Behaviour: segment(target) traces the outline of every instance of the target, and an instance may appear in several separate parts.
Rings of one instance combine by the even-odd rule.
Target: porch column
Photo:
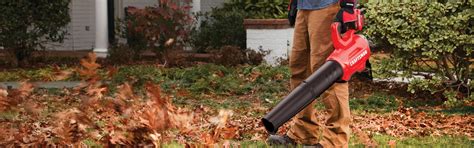
[[[97,57],[100,57],[105,58],[108,54],[108,28],[107,7],[107,0],[95,0],[95,19],[96,29],[95,42],[95,46],[93,50],[97,55]]]

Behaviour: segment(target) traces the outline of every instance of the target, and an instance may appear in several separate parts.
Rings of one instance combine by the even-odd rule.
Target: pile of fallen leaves
[[[386,114],[380,114],[368,113],[360,115],[353,115],[353,121],[352,128],[357,137],[366,145],[371,146],[375,146],[379,144],[371,139],[369,135],[380,134],[386,134],[391,136],[400,138],[418,136],[440,136],[444,135],[473,137],[474,129],[474,116],[470,115],[446,115],[439,113],[428,114],[424,112],[418,112],[411,108],[406,108],[400,107],[398,111]]]
[[[445,115],[440,113],[436,113],[429,115],[424,112],[417,112],[412,108],[400,108],[398,111],[387,114],[380,115],[378,114],[369,114],[359,115],[354,117],[354,122],[359,123],[365,123],[363,124],[357,124],[353,125],[360,129],[369,131],[373,132],[384,133],[395,137],[416,136],[426,136],[430,135],[434,136],[447,135],[454,135],[472,137],[474,132],[474,116],[466,115]]]
[[[95,62],[97,57],[93,54],[89,54],[87,58],[81,60],[82,68],[75,70],[84,78],[82,84],[73,90],[64,89],[60,96],[50,96],[40,93],[31,93],[36,90],[32,84],[25,82],[17,89],[10,90],[0,89],[0,111],[4,114],[11,113],[11,118],[0,118],[0,145],[13,146],[83,146],[85,141],[108,146],[124,145],[147,146],[159,146],[163,143],[176,142],[192,147],[203,146],[212,146],[220,142],[231,144],[225,139],[231,139],[238,136],[237,126],[227,122],[233,113],[229,110],[220,110],[217,116],[212,116],[213,113],[204,107],[192,111],[174,106],[170,101],[169,97],[163,94],[158,84],[146,83],[145,88],[146,94],[141,95],[133,91],[131,85],[126,82],[118,87],[115,94],[110,94],[108,85],[103,83],[97,73],[97,69],[101,66]],[[66,73],[58,73],[62,78]]]

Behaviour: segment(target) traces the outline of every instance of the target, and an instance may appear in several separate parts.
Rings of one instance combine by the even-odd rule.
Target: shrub
[[[469,85],[474,73],[470,67],[472,64],[474,44],[473,27],[473,16],[472,9],[473,3],[470,1],[458,1],[456,2],[429,2],[373,3],[367,3],[367,28],[365,32],[370,39],[379,45],[385,45],[391,53],[391,57],[383,60],[377,72],[388,75],[393,75],[397,72],[401,71],[405,77],[413,78],[414,73],[422,71],[428,72],[434,74],[425,74],[425,79],[417,79],[411,82],[409,89],[412,93],[421,90],[428,90],[434,93],[442,93],[446,91],[456,91],[459,95],[452,95],[452,93],[443,93],[450,97],[455,96],[459,98],[467,97],[473,88]]]
[[[158,5],[154,7],[148,7],[141,9],[132,8],[128,9],[129,17],[127,23],[127,29],[129,37],[129,41],[132,41],[132,45],[137,45],[142,44],[141,37],[145,38],[146,46],[147,48],[152,49],[162,58],[162,62],[167,62],[167,50],[182,46],[190,30],[191,24],[193,20],[189,13],[188,0],[181,4],[185,6],[179,6],[171,0],[160,0]],[[130,37],[137,39],[138,40],[130,40]]]
[[[197,13],[196,17],[199,23],[198,26],[193,29],[191,36],[191,44],[194,49],[201,53],[205,52],[209,49],[219,49],[224,46],[236,46],[242,49],[246,48],[246,32],[243,25],[243,14],[238,11],[225,11],[221,9],[213,8],[211,12],[203,13]]]
[[[232,11],[239,11],[243,12],[245,18],[258,19],[283,18],[287,18],[287,9],[289,2],[288,0],[266,0],[262,1],[254,0],[230,0],[229,2],[224,4],[223,10]]]
[[[0,47],[2,47],[14,58],[13,63],[14,65],[23,64],[31,55],[32,51],[39,49],[45,49],[44,44],[54,42],[62,42],[67,32],[64,28],[70,21],[69,10],[69,6],[70,0],[32,0],[34,1],[26,0],[19,1],[17,0],[2,0],[0,3]]]
[[[140,32],[140,30],[135,28],[141,27],[138,25],[140,25],[137,19],[138,18],[133,15],[129,15],[129,11],[133,11],[131,12],[137,11],[136,8],[132,7],[127,7],[125,11],[126,13],[124,19],[120,20],[117,21],[117,31],[120,37],[127,39],[126,40],[126,45],[120,45],[122,44],[116,42],[114,46],[119,48],[119,49],[112,47],[112,50],[117,50],[124,49],[123,51],[125,52],[126,47],[130,47],[126,50],[130,50],[128,52],[133,56],[129,58],[138,59],[140,59],[140,53],[147,49],[147,43],[144,32]]]

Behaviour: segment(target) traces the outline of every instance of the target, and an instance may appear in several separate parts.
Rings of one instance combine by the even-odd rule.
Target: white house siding
[[[203,12],[207,12],[212,10],[212,8],[217,7],[221,7],[225,1],[226,0],[200,0],[201,4],[200,2],[200,8],[199,10]]]
[[[95,39],[95,0],[71,0],[73,6],[71,16],[72,16],[71,21],[72,28],[73,28],[71,33],[73,42],[73,50],[79,50],[92,49],[94,45]]]
[[[94,0],[72,0],[70,5],[70,9],[71,23],[66,26],[68,33],[65,37],[64,43],[52,43],[46,46],[50,50],[66,50],[70,51],[79,50],[85,50],[92,49],[94,44],[94,40],[95,26],[94,22],[95,6]]]
[[[265,57],[265,61],[269,64],[274,65],[278,64],[278,59],[287,59],[293,42],[293,28],[288,28],[284,29],[246,29],[247,37],[247,48],[253,49],[258,51],[260,49],[270,51],[270,54]]]
[[[155,6],[153,5],[157,4],[158,0],[123,0],[123,7],[122,9],[126,7],[131,6],[139,8],[145,8],[147,6]]]

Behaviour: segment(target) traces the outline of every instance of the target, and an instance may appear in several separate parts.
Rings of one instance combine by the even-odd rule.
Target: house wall
[[[45,46],[49,50],[66,50],[71,51],[77,50],[92,49],[94,44],[95,22],[94,18],[95,10],[95,5],[94,0],[83,0],[79,1],[73,0],[69,6],[70,10],[71,21],[65,28],[68,32],[63,43],[51,43]]]
[[[247,37],[247,48],[249,48],[258,51],[261,49],[263,50],[270,51],[269,55],[265,56],[265,61],[269,64],[274,65],[278,64],[278,59],[287,59],[293,43],[293,28],[285,28],[283,29],[246,29]]]
[[[64,50],[68,51],[85,50],[89,50],[94,48],[95,40],[95,0],[72,0],[70,6],[71,23],[65,27],[69,34],[65,36],[65,39],[63,43],[51,43],[45,46],[49,50]],[[123,18],[125,14],[124,9],[125,7],[132,6],[140,8],[143,8],[147,6],[152,6],[157,4],[158,0],[115,0],[115,10],[114,14],[117,19]],[[217,7],[222,6],[225,0],[193,0],[194,6],[193,11],[210,11],[212,7]]]
[[[95,33],[95,0],[86,0],[76,1],[72,1],[71,16],[71,21],[70,25],[72,30],[71,31],[70,38],[67,40],[73,40],[67,42],[72,42],[72,50],[91,49],[93,48],[95,37],[94,39]]]
[[[200,0],[201,4],[200,2],[200,11],[205,12],[211,11],[213,9],[211,8],[217,7],[221,7],[225,1],[226,0]]]
[[[157,4],[158,0],[123,0],[123,8],[130,6],[133,6],[139,8],[143,8],[147,6],[155,6],[153,5]]]

